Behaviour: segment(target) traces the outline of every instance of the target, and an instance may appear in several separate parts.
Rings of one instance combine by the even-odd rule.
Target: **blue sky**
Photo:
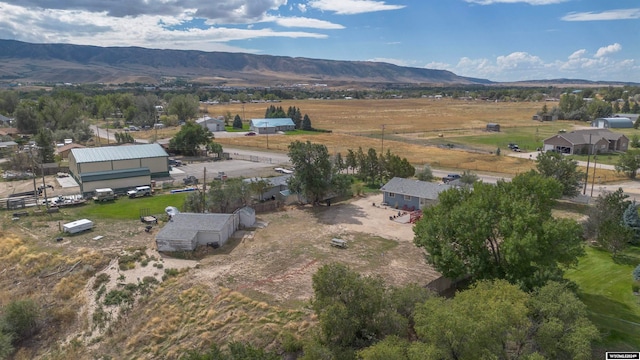
[[[459,75],[499,81],[517,81],[560,78],[640,82],[640,2],[636,0],[109,0],[0,0],[0,38],[39,43],[64,43],[104,46],[136,46],[164,49],[187,49],[207,51],[226,51],[339,60],[379,61],[414,67],[450,70]]]

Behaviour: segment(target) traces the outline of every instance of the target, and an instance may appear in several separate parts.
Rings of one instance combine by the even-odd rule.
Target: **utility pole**
[[[589,134],[589,142],[588,157],[586,175],[585,182],[583,192],[583,196],[584,194],[585,196],[588,183],[588,177],[590,161],[590,157],[592,150],[592,143],[591,145],[592,139],[592,134]]]
[[[266,125],[265,129],[266,131],[266,135],[267,149],[269,149],[269,130],[268,121],[265,121]]]
[[[594,164],[593,177],[592,181],[591,190],[590,196],[593,197],[593,195],[595,179],[596,176],[595,176],[597,165],[597,157],[598,156],[594,155]]]
[[[31,161],[31,171],[33,175],[33,185],[34,195],[37,207],[40,209],[39,199],[39,195],[37,189],[35,172],[35,168],[34,166],[35,160],[32,152],[33,148],[29,146],[29,157]]]
[[[206,174],[207,170],[205,166],[204,170],[203,189],[203,197],[202,195],[203,201],[203,213],[207,212],[206,211],[206,183],[207,185],[206,178]]]
[[[381,155],[385,154],[384,153],[384,134],[385,126],[384,124],[380,127],[382,128],[381,141]]]

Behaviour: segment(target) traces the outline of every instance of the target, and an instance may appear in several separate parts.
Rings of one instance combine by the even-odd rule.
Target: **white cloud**
[[[302,3],[298,4],[297,3],[298,10],[302,12],[303,13],[305,13],[307,10],[307,5]]]
[[[571,54],[568,58],[570,59],[568,60],[576,60],[581,58],[585,56],[587,53],[586,49],[580,49]]]
[[[543,61],[539,57],[531,55],[525,52],[515,52],[505,56],[498,56],[496,60],[497,66],[503,69],[509,69],[526,68],[537,67],[543,65]]]
[[[333,12],[342,15],[348,15],[391,10],[396,10],[404,8],[404,5],[391,5],[387,4],[383,1],[363,0],[310,0],[307,6],[320,10]]]
[[[597,13],[595,12],[582,12],[570,13],[560,18],[565,21],[598,21],[621,20],[640,19],[640,8],[632,8],[630,9],[619,9],[606,11]]]
[[[532,5],[547,5],[556,4],[568,1],[570,0],[464,0],[468,3],[472,3],[482,5],[490,5],[502,3],[512,4],[517,3],[524,3]]]
[[[346,28],[343,25],[337,24],[327,21],[317,19],[302,17],[267,17],[264,21],[272,21],[281,26],[286,27],[314,28],[317,29],[342,29]]]
[[[614,44],[599,48],[596,53],[595,56],[597,58],[606,57],[604,56],[618,52],[622,50],[622,46],[618,43],[614,43]]]
[[[152,48],[185,49],[197,49],[205,51],[222,51],[255,52],[255,50],[233,47],[223,43],[231,41],[272,37],[301,38],[311,38],[320,39],[327,38],[326,34],[298,31],[277,31],[269,28],[259,29],[242,29],[227,27],[212,26],[203,29],[189,26],[192,19],[189,13],[178,14],[177,16],[153,16],[145,15],[136,17],[134,21],[130,18],[109,17],[104,14],[84,11],[44,10],[29,9],[0,3],[0,13],[4,14],[0,20],[0,38],[10,38],[23,41],[39,43],[70,43],[82,45],[121,46],[136,46]]]

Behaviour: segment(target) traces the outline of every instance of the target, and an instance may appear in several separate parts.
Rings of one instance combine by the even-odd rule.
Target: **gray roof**
[[[551,138],[558,137],[563,138],[569,142],[574,145],[585,144],[589,144],[591,140],[592,145],[603,138],[609,141],[616,141],[625,135],[621,134],[612,132],[607,129],[595,128],[591,129],[576,130],[568,133],[564,133],[552,136]]]
[[[223,119],[213,118],[206,116],[207,117],[200,118],[196,120],[196,123],[201,125],[210,123],[213,124],[215,123],[220,124],[224,124],[224,120]]]
[[[76,161],[76,163],[85,163],[118,160],[123,160],[144,158],[165,157],[169,156],[163,148],[158,144],[146,144],[142,145],[135,145],[91,148],[77,148],[71,150],[71,154]]]
[[[228,220],[234,216],[233,214],[179,213],[172,217],[171,221],[167,222],[165,226],[159,231],[156,237],[158,239],[164,239],[177,240],[182,239],[191,240],[200,231],[219,231],[223,229]]]
[[[381,188],[381,191],[404,195],[414,196],[419,198],[435,200],[438,199],[438,194],[441,192],[453,187],[447,184],[442,184],[395,177]]]
[[[0,142],[0,147],[4,148],[5,147],[10,147],[17,146],[19,145],[15,142],[13,141],[9,141],[5,142]]]
[[[269,118],[267,119],[251,119],[251,125],[255,127],[268,127],[289,126],[295,126],[295,124],[291,118]]]
[[[274,187],[279,186],[288,186],[288,181],[290,177],[291,179],[292,174],[286,174],[286,175],[264,178],[259,177],[244,179],[243,181],[247,183],[256,182],[262,180],[268,182],[270,186]]]
[[[627,128],[632,128],[633,126],[633,122],[630,118],[624,117],[609,117],[607,118],[598,118],[594,121],[602,120],[606,120],[609,124],[610,127]]]

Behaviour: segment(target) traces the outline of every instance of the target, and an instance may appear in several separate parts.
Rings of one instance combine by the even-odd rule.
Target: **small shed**
[[[244,207],[239,209],[233,214],[238,214],[239,218],[239,224],[240,228],[246,228],[253,227],[256,221],[255,209],[248,207]]]
[[[500,132],[500,125],[496,123],[487,123],[486,127],[486,131],[491,132]]]
[[[608,118],[598,118],[591,122],[591,127],[602,128],[633,128],[634,123],[630,118],[622,117],[610,117]]]

